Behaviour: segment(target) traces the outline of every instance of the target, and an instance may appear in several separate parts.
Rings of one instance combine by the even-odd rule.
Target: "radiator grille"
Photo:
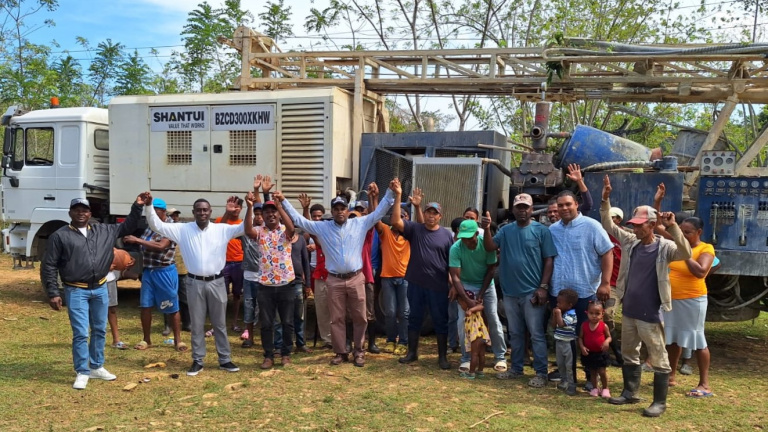
[[[288,198],[295,198],[300,193],[307,193],[316,202],[320,202],[323,198],[324,182],[324,148],[326,125],[325,104],[321,102],[317,103],[287,104],[281,105],[281,152],[280,156],[281,176],[281,190]]]
[[[413,161],[406,157],[387,150],[380,149],[376,149],[373,154],[363,181],[361,184],[361,189],[366,188],[371,182],[375,182],[379,188],[380,194],[384,194],[389,186],[389,182],[396,177],[400,179],[403,193],[402,197],[405,202],[413,189]]]
[[[166,161],[167,165],[192,165],[192,131],[168,131],[166,134],[166,140],[167,156]]]
[[[442,208],[442,216],[440,224],[449,228],[452,219],[462,216],[464,210],[468,207],[480,208],[482,194],[480,188],[480,180],[483,174],[483,167],[479,159],[472,160],[473,163],[457,163],[462,161],[469,161],[465,158],[446,158],[444,163],[433,159],[428,163],[418,163],[425,161],[414,160],[414,185],[422,189],[424,196],[423,204],[435,201],[440,203]]]
[[[247,130],[242,131],[229,131],[229,140],[230,144],[229,163],[230,166],[256,166],[257,162],[256,146],[257,144],[257,131]]]

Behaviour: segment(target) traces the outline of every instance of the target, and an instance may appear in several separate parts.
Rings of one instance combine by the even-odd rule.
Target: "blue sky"
[[[107,39],[121,43],[129,49],[140,48],[139,53],[152,68],[158,70],[161,62],[167,61],[167,57],[173,49],[180,50],[182,43],[180,35],[189,12],[204,0],[109,0],[100,2],[88,0],[60,0],[58,9],[54,12],[36,15],[29,20],[29,24],[41,22],[45,19],[51,18],[57,24],[53,27],[40,29],[29,35],[30,40],[39,44],[47,44],[55,40],[61,47],[52,46],[52,52],[59,53],[68,49],[74,58],[86,60],[83,64],[87,67],[89,55],[76,41],[78,36],[86,38],[92,47]],[[285,4],[293,9],[294,33],[301,35],[304,31],[302,26],[310,7],[324,7],[327,2],[323,0],[286,0]],[[242,0],[243,9],[249,9],[255,16],[263,10],[264,1]],[[156,47],[160,53],[159,59],[151,58],[148,47]],[[208,0],[209,4],[217,8],[222,1]],[[258,19],[254,28],[258,28]]]

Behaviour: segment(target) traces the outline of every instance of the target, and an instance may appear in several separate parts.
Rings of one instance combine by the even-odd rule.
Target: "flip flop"
[[[128,345],[123,342],[124,341],[120,341],[110,345],[114,348],[121,350],[126,350],[129,348]]]
[[[139,350],[145,350],[152,346],[146,343],[148,342],[142,340],[141,342],[137,343],[134,347],[134,349]]]
[[[188,350],[188,346],[183,342],[178,342],[178,343],[175,348],[177,352],[185,352]]]
[[[714,396],[713,391],[701,390],[694,388],[689,391],[686,395],[687,397],[696,398],[705,398]]]

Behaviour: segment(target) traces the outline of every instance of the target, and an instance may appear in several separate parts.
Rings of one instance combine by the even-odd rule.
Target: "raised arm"
[[[272,194],[275,201],[278,213],[281,217],[282,221],[286,228],[286,238],[292,239],[295,231],[295,226],[288,214],[284,211],[282,204],[285,200],[284,195],[280,191],[276,191]]]
[[[622,229],[615,224],[610,216],[610,210],[611,206],[610,201],[610,196],[612,189],[608,175],[606,174],[603,181],[602,200],[600,209],[601,223],[606,232],[618,240],[622,244],[633,241],[637,238],[635,235]]]
[[[298,195],[298,199],[301,205],[303,210],[302,214],[305,219],[311,220],[311,216],[310,212],[311,198],[306,193],[302,193]]]
[[[244,234],[249,238],[254,239],[258,239],[258,231],[254,229],[253,222],[253,211],[254,203],[258,201],[258,192],[249,192],[246,196],[245,200],[247,208],[244,223]]]
[[[404,232],[405,223],[401,217],[401,211],[400,204],[402,191],[399,179],[394,179],[394,188],[392,188],[394,195],[393,201],[398,205],[394,205],[390,221],[393,228],[399,232]],[[393,185],[391,182],[391,187]]]
[[[591,210],[593,206],[592,198],[584,181],[580,166],[577,164],[569,164],[568,168],[570,172],[566,175],[570,180],[576,183],[583,201],[580,207],[580,211],[585,214]]]
[[[421,188],[414,188],[410,197],[409,195],[409,202],[413,205],[414,209],[413,216],[412,220],[418,223],[424,223],[424,219],[423,212],[421,208],[421,204],[423,199],[423,194]]]
[[[146,202],[148,192],[144,192],[139,195],[134,203],[128,216],[124,221],[116,226],[113,232],[116,238],[131,234],[138,228],[138,224],[141,216],[142,208]]]
[[[487,211],[481,219],[481,228],[483,228],[485,234],[483,237],[483,246],[487,252],[495,251],[499,249],[499,247],[494,238],[490,234],[490,227],[492,219],[489,211]],[[499,234],[497,232],[497,237]]]
[[[326,222],[318,222],[312,221],[307,218],[303,217],[294,209],[289,200],[284,199],[281,204],[284,211],[293,223],[294,227],[298,227],[311,234],[317,236],[319,233],[319,224]]]
[[[682,232],[676,222],[674,213],[670,212],[664,212],[659,215],[659,217],[666,230],[672,237],[675,244],[675,248],[669,248],[668,256],[665,258],[669,261],[687,260],[693,256],[689,242],[684,237]]]
[[[390,187],[387,191],[383,199],[381,204],[377,206],[373,213],[363,217],[363,223],[366,231],[370,229],[383,218],[392,206],[395,201],[394,199],[395,193],[393,188],[395,187],[394,181],[397,180],[398,186],[399,188],[399,180],[393,179],[390,183]],[[376,197],[378,196],[378,189],[374,182],[369,185],[369,196]],[[372,199],[369,204],[372,202]]]
[[[145,215],[150,228],[154,231],[164,236],[177,243],[179,243],[180,231],[184,224],[174,223],[167,223],[163,221],[158,217],[152,204],[152,197],[151,192],[144,192],[148,195],[145,201]]]

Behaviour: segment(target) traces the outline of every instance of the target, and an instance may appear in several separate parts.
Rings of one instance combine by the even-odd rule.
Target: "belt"
[[[61,281],[66,285],[84,289],[94,289],[99,287],[106,282],[106,277],[105,277],[95,283],[90,282],[71,282]]]
[[[191,273],[187,273],[187,276],[193,279],[203,281],[211,281],[220,278],[224,276],[220,273],[210,276],[199,276]]]
[[[361,270],[357,270],[352,272],[342,274],[338,274],[330,272],[328,272],[328,274],[337,278],[342,279],[349,279],[357,275],[361,272]]]

